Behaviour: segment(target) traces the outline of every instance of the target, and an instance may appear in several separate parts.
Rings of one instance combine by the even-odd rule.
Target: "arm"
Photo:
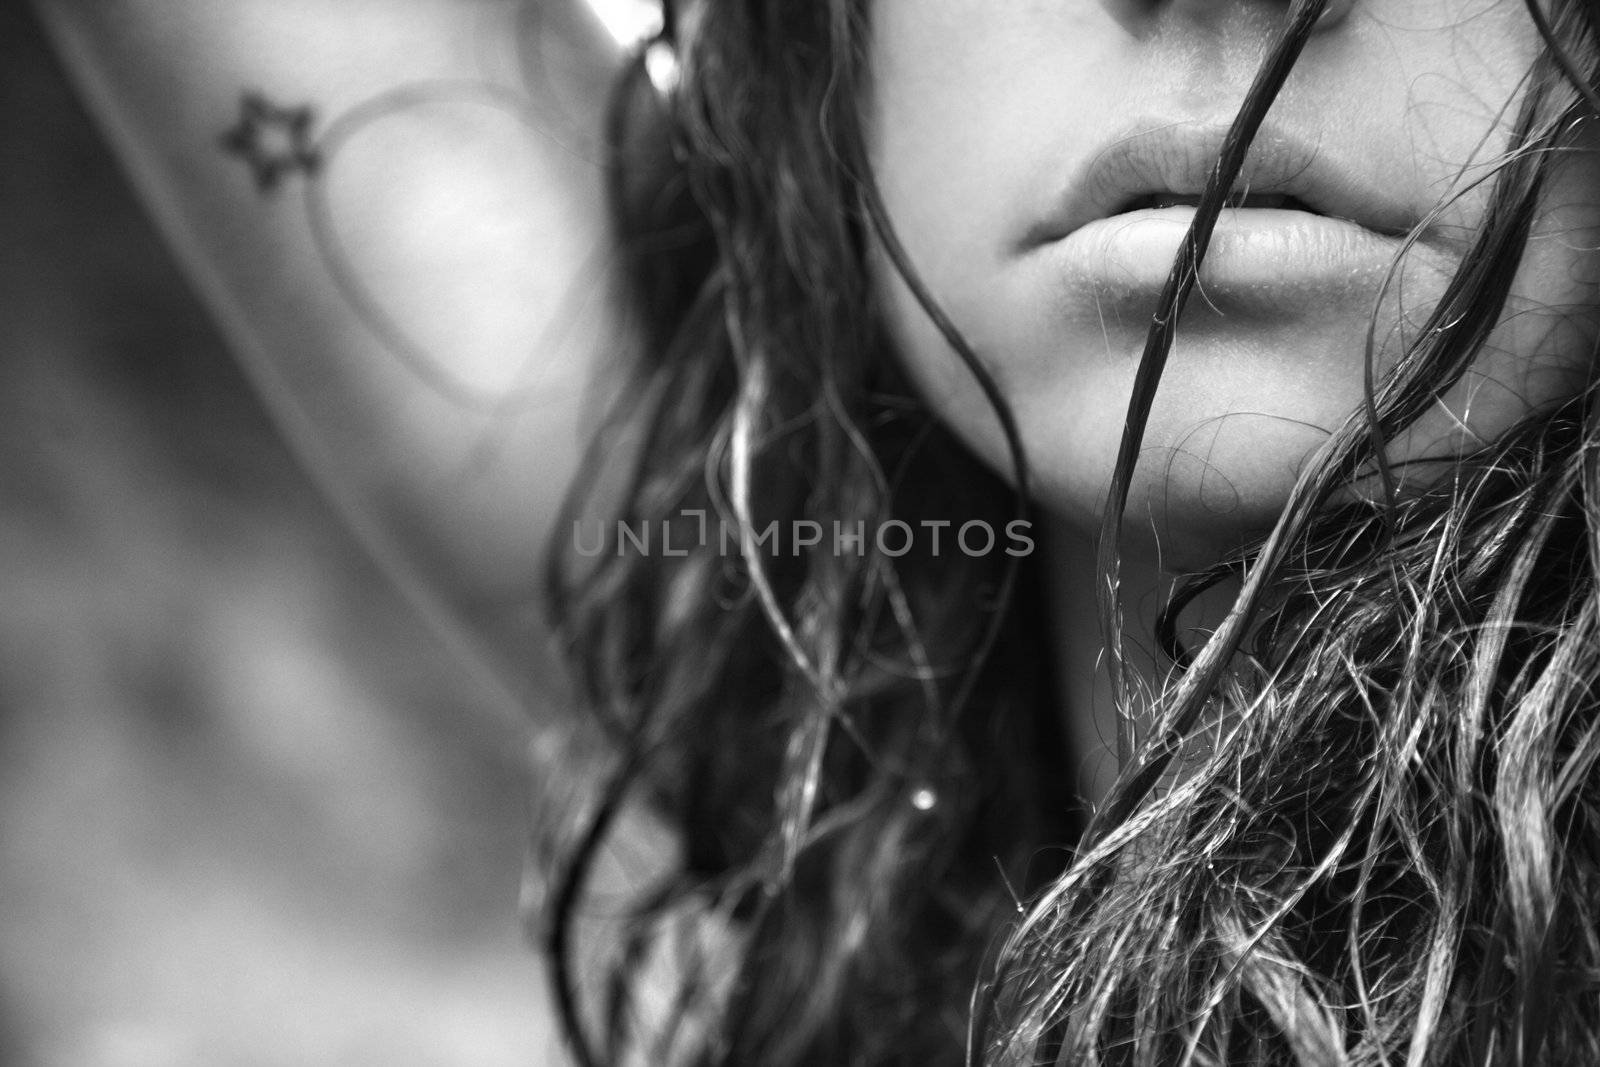
[[[601,171],[595,156],[604,86],[621,55],[574,0],[39,0],[39,12],[139,191],[291,441],[369,546],[439,618],[466,625],[513,676],[536,670],[536,564],[602,390],[599,355],[609,348]]]

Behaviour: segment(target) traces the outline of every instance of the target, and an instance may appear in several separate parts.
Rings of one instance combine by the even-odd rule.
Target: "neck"
[[[1051,622],[1055,652],[1055,679],[1064,717],[1064,732],[1077,773],[1078,794],[1091,805],[1099,806],[1128,753],[1119,751],[1119,714],[1097,601],[1097,591],[1102,583],[1091,539],[1061,522],[1051,521],[1045,525]],[[1154,646],[1155,623],[1172,592],[1176,578],[1163,571],[1153,554],[1129,554],[1122,559],[1119,594],[1123,617],[1123,665],[1128,721],[1122,731],[1124,748],[1130,731],[1145,725],[1153,699],[1166,687],[1174,667]],[[1231,603],[1231,590],[1218,589],[1196,606],[1201,622],[1186,627],[1186,643],[1195,643]]]
[[[1048,525],[1049,607],[1054,642],[1056,683],[1064,717],[1064,732],[1077,773],[1077,792],[1092,805],[1098,806],[1115,777],[1124,753],[1119,753],[1119,719],[1097,597],[1101,582],[1091,539],[1059,522]],[[1160,667],[1147,638],[1165,586],[1158,568],[1147,566],[1143,559],[1124,559],[1119,597],[1124,615],[1124,671],[1131,712],[1137,714],[1160,679]]]

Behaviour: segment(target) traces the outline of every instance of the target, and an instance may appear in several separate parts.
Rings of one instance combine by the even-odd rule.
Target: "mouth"
[[[1122,130],[1098,150],[1084,155],[1067,173],[1052,200],[1022,235],[1024,250],[1063,239],[1089,223],[1149,211],[1197,207],[1227,135],[1228,122],[1174,122],[1143,118]],[[1376,235],[1393,238],[1408,234],[1422,217],[1402,183],[1373,171],[1369,161],[1325,145],[1320,139],[1272,126],[1270,122],[1256,136],[1226,207],[1240,211],[1283,211],[1351,223]]]
[[[1316,209],[1296,196],[1273,193],[1238,193],[1228,197],[1224,205],[1226,209],[1255,209],[1297,211],[1315,215],[1327,214]],[[1146,210],[1160,210],[1179,207],[1198,208],[1203,196],[1198,193],[1149,192],[1126,198],[1110,214],[1117,215]]]
[[[1424,215],[1412,205],[1404,184],[1374,169],[1369,160],[1326,148],[1318,141],[1267,124],[1257,136],[1216,225],[1199,275],[1208,302],[1217,309],[1279,315],[1327,306],[1329,301],[1369,299],[1403,256],[1416,266],[1443,262],[1444,252],[1405,240]],[[1079,159],[1055,197],[1023,235],[1018,253],[1038,259],[1064,297],[1078,294],[1098,311],[1118,303],[1144,307],[1161,291],[1200,204],[1227,132],[1227,124],[1145,122]]]

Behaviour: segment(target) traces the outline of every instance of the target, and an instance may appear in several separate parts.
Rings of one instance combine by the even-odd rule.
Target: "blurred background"
[[[75,101],[24,5],[0,4],[0,1064],[106,1066],[561,1063],[537,957],[522,942],[516,906],[526,827],[528,730],[497,710],[373,568],[292,462]]]

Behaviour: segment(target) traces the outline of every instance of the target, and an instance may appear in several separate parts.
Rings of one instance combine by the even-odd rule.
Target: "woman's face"
[[[1140,353],[1159,292],[1220,143],[1289,5],[1258,0],[874,0],[870,118],[874,167],[891,217],[917,270],[997,379],[1017,418],[1045,508],[1088,531],[1098,522]],[[1323,21],[1269,113],[1244,172],[1246,201],[1223,212],[1154,405],[1124,527],[1135,545],[1159,546],[1169,566],[1192,566],[1271,525],[1307,455],[1361,402],[1365,340],[1384,278],[1410,229],[1428,220],[1377,314],[1379,356],[1391,362],[1438,299],[1484,209],[1487,189],[1473,187],[1501,153],[1539,43],[1520,0],[1359,0]],[[1581,389],[1591,360],[1600,222],[1600,162],[1588,147],[1564,156],[1547,195],[1504,322],[1467,376],[1393,448],[1400,459],[1447,456],[1493,437],[1523,412]],[[991,464],[1006,469],[1004,436],[975,384],[881,255],[876,267],[900,350],[928,400]]]

